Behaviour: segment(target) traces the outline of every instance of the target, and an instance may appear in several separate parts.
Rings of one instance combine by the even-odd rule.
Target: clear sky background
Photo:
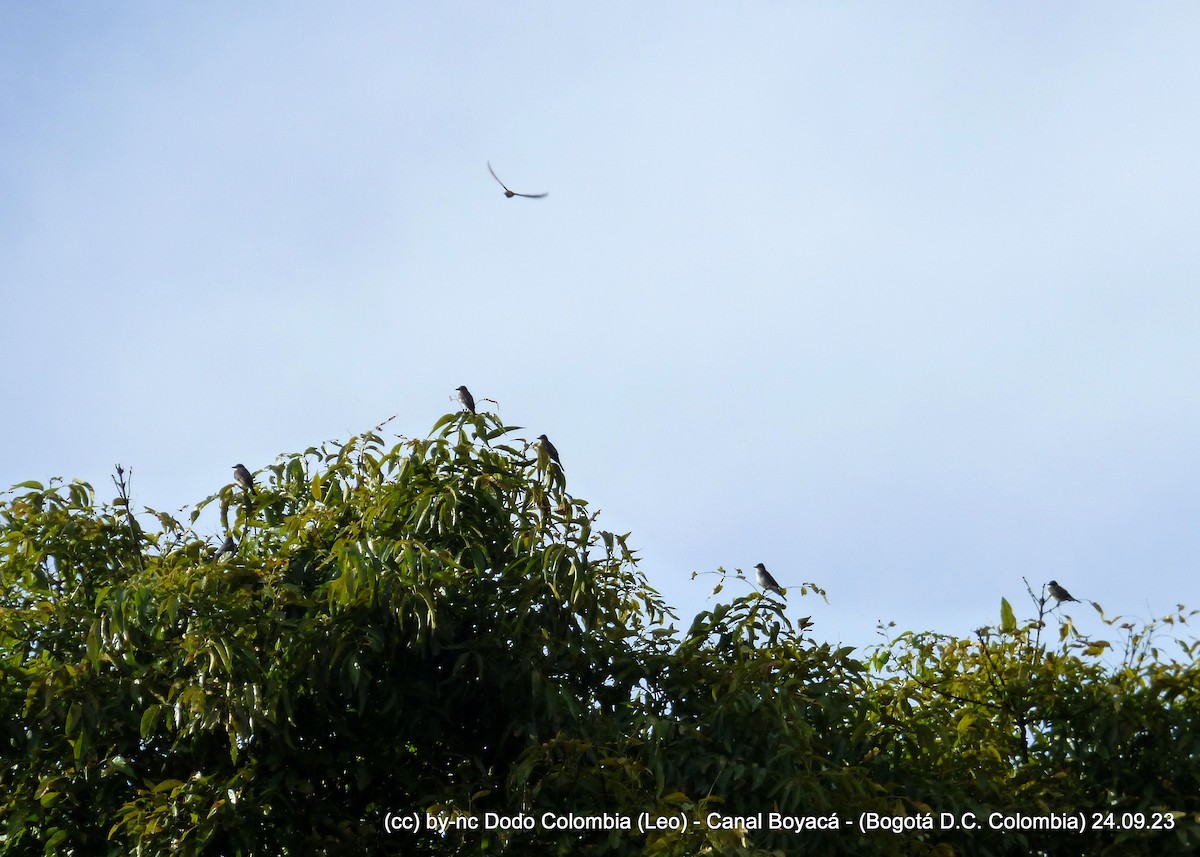
[[[390,430],[420,437],[448,410],[457,385],[499,402],[504,421],[550,437],[561,452],[571,491],[603,510],[600,526],[631,534],[647,576],[687,621],[709,605],[714,577],[691,573],[767,565],[784,586],[817,581],[831,602],[791,597],[790,615],[813,615],[817,638],[869,645],[877,621],[959,634],[997,620],[1001,596],[1031,616],[1023,584],[1055,579],[1112,613],[1145,618],[1200,601],[1200,251],[1200,5],[1081,3],[230,3],[0,3],[0,485],[59,476],[89,480],[109,499],[113,463],[132,467],[135,502],[171,512],[228,484],[235,461],[260,469],[280,454],[363,431],[396,413]],[[505,199],[484,166],[488,159],[513,190],[551,193],[545,200]],[[1070,609],[1084,631],[1106,631],[1088,606]]]

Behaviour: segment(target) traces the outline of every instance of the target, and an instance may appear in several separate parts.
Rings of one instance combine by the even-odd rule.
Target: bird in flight
[[[244,465],[239,463],[233,466],[234,476],[236,483],[251,494],[255,494],[254,484],[252,475]]]
[[[493,177],[502,187],[507,198],[511,198],[517,196],[534,199],[545,198],[549,193],[531,194],[518,193],[511,190],[501,181],[492,168],[489,161],[487,164],[489,171]]]
[[[763,563],[759,563],[755,565],[757,582],[764,590],[773,592],[777,594],[782,598],[785,597],[782,589],[772,575],[768,572]]]
[[[1059,603],[1066,601],[1078,601],[1078,599],[1074,598],[1067,590],[1059,585],[1054,579],[1047,584],[1050,595]]]
[[[461,385],[457,389],[459,399],[462,404],[471,414],[475,414],[476,410],[474,398],[465,385]]]

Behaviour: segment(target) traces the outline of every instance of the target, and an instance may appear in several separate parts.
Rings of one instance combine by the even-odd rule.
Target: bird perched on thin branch
[[[231,555],[237,552],[238,545],[230,534],[226,538],[214,556],[214,561],[219,561],[227,554]]]
[[[781,598],[785,598],[784,592],[772,575],[767,570],[762,562],[755,565],[757,584],[765,590],[778,594]]]
[[[465,385],[460,385],[457,389],[459,400],[468,412],[472,414],[476,414],[476,410],[474,398]]]
[[[256,494],[252,475],[244,465],[239,463],[233,466],[234,478],[236,483],[251,494]]]
[[[508,198],[516,196],[535,199],[547,197],[549,192],[537,194],[532,194],[518,193],[511,190],[502,182],[491,167],[490,162],[486,165],[494,179],[500,184],[504,191],[504,195]]]
[[[552,461],[558,465],[561,471],[562,466],[558,451],[555,447],[548,439],[546,435],[543,434],[538,436],[537,440],[541,447]]]
[[[1071,595],[1067,590],[1058,584],[1054,579],[1047,584],[1049,593],[1057,602],[1077,602],[1078,600]]]

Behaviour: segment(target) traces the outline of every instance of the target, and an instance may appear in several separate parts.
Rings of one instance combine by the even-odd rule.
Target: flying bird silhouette
[[[763,563],[759,563],[755,565],[757,582],[764,590],[773,592],[784,598],[784,592],[772,575],[768,572]]]
[[[476,408],[474,398],[465,385],[461,385],[457,389],[460,401],[466,409],[472,414],[476,414]]]
[[[489,161],[487,164],[489,171],[494,179],[501,185],[507,198],[511,198],[517,196],[534,199],[548,197],[548,193],[532,194],[527,194],[515,192],[511,190],[501,181],[492,168]]]

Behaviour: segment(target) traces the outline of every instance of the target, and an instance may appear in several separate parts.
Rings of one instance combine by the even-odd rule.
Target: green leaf
[[[147,707],[142,716],[140,722],[140,736],[144,741],[150,736],[155,726],[161,711],[161,707],[158,703]]]
[[[72,737],[77,734],[79,723],[82,717],[83,709],[79,702],[74,702],[69,706],[64,729],[66,735]]]
[[[1001,605],[1001,630],[1005,633],[1011,634],[1016,632],[1017,625],[1015,615],[1011,606],[1006,598],[1002,598]]]

